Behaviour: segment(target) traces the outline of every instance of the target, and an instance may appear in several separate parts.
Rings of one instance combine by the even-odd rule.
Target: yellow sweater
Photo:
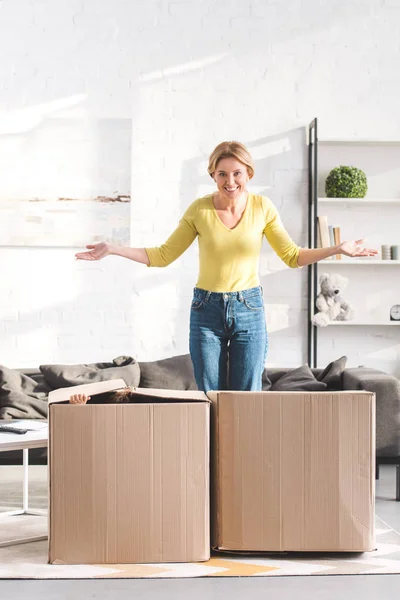
[[[181,219],[177,228],[161,247],[146,248],[151,267],[165,267],[174,261],[190,246],[198,235],[199,242],[199,274],[196,287],[215,292],[227,292],[245,290],[259,285],[259,260],[263,236],[264,234],[272,248],[289,267],[298,267],[297,261],[300,248],[293,241],[282,225],[277,209],[269,199],[259,195],[249,194],[245,210],[238,225],[232,231],[222,223],[214,206],[211,194],[195,200],[188,208]]]

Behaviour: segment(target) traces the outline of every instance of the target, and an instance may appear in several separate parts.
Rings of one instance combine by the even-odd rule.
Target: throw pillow
[[[187,354],[150,362],[140,362],[140,382],[139,386],[145,388],[185,390],[198,390],[195,380],[192,362],[189,354]]]
[[[317,376],[317,380],[326,383],[327,389],[333,391],[342,389],[342,373],[344,372],[347,361],[347,356],[343,356],[338,359],[329,363],[325,369]]]
[[[123,379],[128,387],[138,387],[140,379],[140,369],[139,365],[133,357],[118,357],[111,362],[87,364],[69,365],[41,365],[40,369],[51,389],[56,389],[70,386],[110,380],[115,379]]]
[[[17,370],[11,369],[4,366],[0,366],[0,419],[10,419],[14,418],[23,419],[42,419],[47,417],[47,397],[51,389],[43,377],[36,376],[37,381]]]
[[[321,391],[325,390],[327,386],[326,383],[317,381],[308,365],[304,365],[298,368],[290,370],[276,381],[271,387],[271,391]]]

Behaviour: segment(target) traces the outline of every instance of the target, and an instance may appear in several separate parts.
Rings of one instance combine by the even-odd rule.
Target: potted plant
[[[325,192],[327,197],[332,198],[361,198],[365,197],[368,188],[366,174],[361,170],[352,166],[344,166],[342,165],[332,169],[326,179],[325,186]]]

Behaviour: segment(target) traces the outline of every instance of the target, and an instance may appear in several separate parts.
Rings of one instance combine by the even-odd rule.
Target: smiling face
[[[246,185],[249,178],[247,167],[235,158],[231,157],[227,158],[223,158],[218,161],[213,177],[217,185],[218,191],[222,198],[233,201],[240,197],[246,190]]]

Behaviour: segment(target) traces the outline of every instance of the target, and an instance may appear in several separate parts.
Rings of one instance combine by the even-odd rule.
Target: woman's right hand
[[[102,242],[86,246],[89,250],[85,252],[80,252],[74,255],[78,260],[99,260],[109,255],[113,254],[113,246],[106,242]]]

